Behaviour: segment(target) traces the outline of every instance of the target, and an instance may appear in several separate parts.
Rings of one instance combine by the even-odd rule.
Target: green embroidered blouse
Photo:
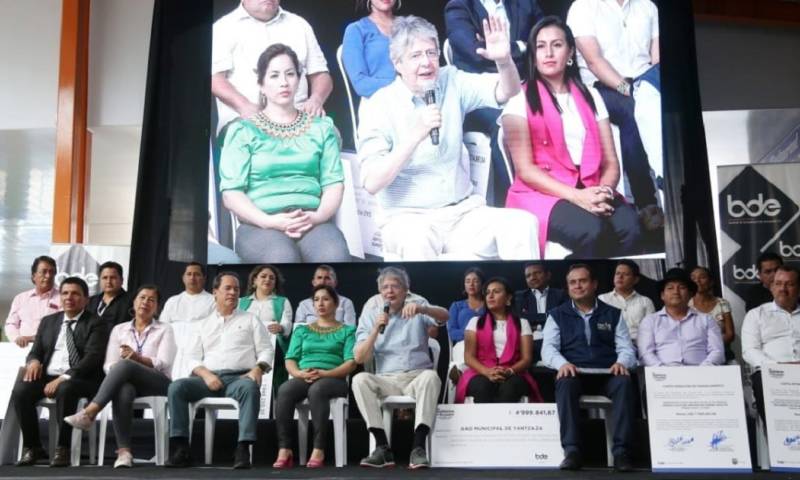
[[[345,361],[354,359],[355,327],[341,324],[331,329],[320,328],[315,323],[296,325],[292,334],[291,341],[284,359],[297,361],[299,369],[316,368],[326,370],[333,369],[342,365]]]

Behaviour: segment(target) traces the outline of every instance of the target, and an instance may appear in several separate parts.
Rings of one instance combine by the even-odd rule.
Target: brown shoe
[[[67,447],[56,447],[53,457],[50,462],[50,467],[66,467],[70,465],[69,450]]]
[[[31,448],[26,447],[24,448],[20,459],[16,464],[16,466],[31,466],[36,464],[38,460],[46,459],[48,456],[46,451],[40,446]]]

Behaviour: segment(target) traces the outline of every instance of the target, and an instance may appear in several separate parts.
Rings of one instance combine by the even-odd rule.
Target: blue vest
[[[569,362],[579,367],[592,368],[607,368],[616,362],[618,357],[615,346],[615,333],[621,314],[620,310],[601,301],[597,300],[597,306],[589,319],[589,323],[591,334],[591,343],[587,343],[584,320],[573,308],[571,301],[566,302],[548,312],[558,326],[560,333],[560,353]]]

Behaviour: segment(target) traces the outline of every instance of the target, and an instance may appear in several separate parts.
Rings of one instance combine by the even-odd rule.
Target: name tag
[[[598,330],[601,331],[609,331],[609,333],[612,329],[612,324],[610,323],[598,323],[597,326]]]

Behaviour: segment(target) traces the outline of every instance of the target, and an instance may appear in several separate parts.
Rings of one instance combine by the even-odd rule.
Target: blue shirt
[[[542,359],[545,365],[557,370],[561,368],[564,364],[569,363],[560,353],[561,340],[559,327],[552,317],[548,314],[543,333]],[[621,318],[617,323],[617,327],[615,331],[615,346],[618,357],[617,362],[629,369],[637,366],[636,354],[631,341],[626,322]],[[594,308],[588,312],[583,312],[575,306],[574,302],[571,302],[572,308],[583,320],[587,342],[591,342],[591,331],[589,320],[597,306],[596,300]]]
[[[342,58],[345,70],[357,94],[362,97],[371,97],[376,91],[392,82],[396,76],[396,72],[390,58],[389,49],[389,40],[368,17],[364,17],[346,26],[342,47]]]
[[[432,369],[433,365],[429,352],[428,334],[427,329],[431,326],[438,326],[437,322],[432,318],[426,315],[419,314],[407,319],[401,317],[400,312],[392,313],[383,334],[379,334],[374,346],[373,352],[376,368],[376,373],[396,373],[422,369]],[[383,307],[380,303],[376,308],[364,309],[359,320],[356,336],[356,347],[367,339],[374,326],[376,317],[381,313]],[[425,306],[430,305],[424,300],[417,302]],[[406,303],[413,302],[407,298]]]
[[[449,338],[454,344],[464,340],[464,331],[471,318],[482,315],[484,308],[474,310],[470,308],[467,300],[461,300],[452,303],[449,310],[449,319],[447,323],[447,327]]]

